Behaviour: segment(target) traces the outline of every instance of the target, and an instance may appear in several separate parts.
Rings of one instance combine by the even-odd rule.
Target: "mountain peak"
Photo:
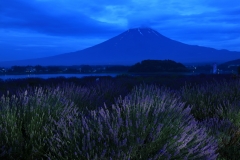
[[[147,27],[138,27],[136,28],[131,28],[127,31],[153,31],[158,32],[156,31],[151,28]]]
[[[152,28],[148,27],[136,27],[134,28],[130,28],[130,30],[138,30],[139,29],[144,30],[148,29],[149,30],[154,30]]]
[[[131,28],[126,31],[127,33],[131,32],[129,33],[135,33],[135,36],[137,32],[138,35],[145,36],[150,36],[152,34],[155,36],[161,36],[159,37],[163,36],[164,38],[164,36],[160,34],[160,33],[155,30],[151,29],[153,28],[147,27],[139,27],[135,28]]]

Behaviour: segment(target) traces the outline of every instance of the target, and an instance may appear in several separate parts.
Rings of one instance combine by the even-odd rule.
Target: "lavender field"
[[[46,79],[29,79],[0,81],[0,159],[27,160],[35,159],[64,160],[116,160],[120,159],[127,160],[184,160],[233,160],[240,159],[240,79],[234,79],[229,75],[168,76],[130,77],[129,76],[107,77],[66,78]]]

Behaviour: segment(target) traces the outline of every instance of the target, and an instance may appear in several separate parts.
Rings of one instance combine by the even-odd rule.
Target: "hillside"
[[[129,72],[162,72],[187,72],[188,70],[183,64],[174,62],[175,61],[169,60],[145,60],[139,63],[136,63],[136,64],[130,67]]]
[[[230,61],[220,64],[218,67],[222,69],[227,69],[228,68],[240,66],[240,59],[238,59]]]

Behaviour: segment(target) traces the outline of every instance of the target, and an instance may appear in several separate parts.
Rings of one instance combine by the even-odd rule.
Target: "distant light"
[[[217,64],[214,64],[213,67],[213,74],[216,74],[217,72]]]

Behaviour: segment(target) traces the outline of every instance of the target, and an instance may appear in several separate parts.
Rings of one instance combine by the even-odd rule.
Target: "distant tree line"
[[[110,66],[92,66],[88,65],[70,66],[40,66],[42,65],[31,66],[27,65],[29,66],[13,66],[7,69],[3,68],[0,68],[0,74],[28,74],[32,73],[34,74],[53,73],[95,73],[114,72],[127,72],[129,67],[129,66],[114,65]]]
[[[183,64],[175,62],[176,61],[168,60],[144,60],[144,61],[137,63],[129,68],[129,72],[185,72],[189,71]]]
[[[114,66],[108,66],[104,69],[109,72],[113,72],[117,71],[120,72],[124,72],[129,71],[127,70],[131,67],[129,66],[118,65]]]
[[[223,72],[221,71],[228,72],[232,72],[232,71],[240,73],[238,72],[240,71],[238,71],[240,67],[240,66],[230,65],[231,66],[227,65],[218,65],[217,67],[218,71]],[[197,66],[193,69],[194,71],[199,73],[204,72],[211,72],[212,74],[213,69],[213,65],[200,65],[202,66]]]
[[[131,66],[118,65],[98,66],[83,65],[75,66],[42,66],[38,65],[34,66],[13,66],[7,69],[5,68],[0,68],[0,74],[29,74],[34,73],[32,74],[54,73],[93,73],[120,72],[174,72],[183,72],[192,71],[200,73],[203,72],[212,72],[213,66],[211,65],[207,65],[197,66],[193,68],[186,68],[183,64],[174,62],[175,61],[169,60],[145,60],[143,61],[135,64]],[[218,69],[226,71],[234,70],[235,71],[240,75],[240,66],[236,66],[225,68],[219,65]]]

